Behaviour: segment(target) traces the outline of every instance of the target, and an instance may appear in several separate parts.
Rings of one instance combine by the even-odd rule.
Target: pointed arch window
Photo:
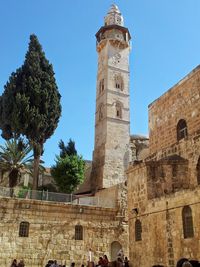
[[[141,241],[142,239],[142,225],[140,220],[138,218],[135,222],[135,241]]]
[[[23,221],[25,222],[21,222],[19,226],[19,237],[28,237],[29,235],[29,222]]]
[[[193,223],[192,212],[191,208],[188,206],[184,206],[182,211],[182,215],[183,231],[183,235],[185,239],[188,238],[192,238],[194,235]]]
[[[178,141],[182,139],[187,137],[188,134],[187,129],[187,124],[185,120],[183,119],[179,120],[179,121],[177,125],[177,139]]]
[[[115,88],[120,89],[122,92],[124,88],[123,79],[121,75],[116,75],[114,80],[115,86]]]
[[[80,225],[76,225],[75,228],[75,240],[83,240],[83,227]]]
[[[199,186],[200,184],[200,157],[199,157],[196,169],[197,173],[197,182]]]
[[[99,83],[99,94],[101,94],[104,90],[104,79],[101,79]]]
[[[122,104],[118,102],[116,104],[116,117],[121,119],[122,117]]]

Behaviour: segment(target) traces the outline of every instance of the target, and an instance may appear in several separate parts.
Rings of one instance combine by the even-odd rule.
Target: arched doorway
[[[111,243],[111,261],[115,261],[117,259],[117,255],[120,249],[122,249],[122,248],[121,244],[117,241],[115,241]]]

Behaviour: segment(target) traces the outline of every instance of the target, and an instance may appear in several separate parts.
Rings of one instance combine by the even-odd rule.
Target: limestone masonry
[[[9,266],[12,258],[24,259],[27,267],[44,267],[46,262],[50,259],[57,259],[59,263],[68,265],[74,261],[76,265],[87,264],[87,257],[89,249],[93,249],[95,262],[105,253],[113,265],[119,250],[123,249],[125,256],[130,257],[130,266],[137,267],[184,267],[183,262],[189,260],[193,267],[197,266],[200,258],[200,109],[200,65],[162,96],[149,105],[149,138],[139,135],[130,135],[129,72],[130,34],[128,29],[124,25],[123,17],[116,5],[112,5],[104,20],[104,24],[96,34],[98,58],[98,64],[96,96],[95,131],[95,143],[92,162],[87,162],[87,167],[85,182],[77,189],[76,197],[98,198],[103,207],[93,207],[84,205],[43,201],[1,197],[0,206],[0,267]],[[104,208],[109,201],[114,203],[113,208]]]

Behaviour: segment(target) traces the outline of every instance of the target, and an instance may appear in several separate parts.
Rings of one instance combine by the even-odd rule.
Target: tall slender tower
[[[125,179],[125,171],[129,162],[130,121],[129,102],[129,64],[130,42],[131,37],[128,29],[123,26],[123,18],[117,6],[116,5],[112,5],[104,20],[104,26],[96,33],[98,58],[98,69],[97,78],[96,101],[95,128],[95,145],[93,155],[92,178],[93,189],[96,190],[103,188],[107,188],[124,181]]]

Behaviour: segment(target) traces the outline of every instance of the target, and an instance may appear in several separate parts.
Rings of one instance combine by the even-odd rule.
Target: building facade
[[[199,225],[200,215],[200,119],[200,65],[183,79],[149,106],[149,153],[144,160],[136,162],[129,167],[128,174],[128,198],[129,232],[130,242],[129,246],[130,258],[133,265],[137,267],[162,266],[172,267],[179,266],[183,266],[184,259],[190,260],[193,266],[200,266],[196,263],[200,258],[200,229]]]
[[[25,260],[25,266],[32,267],[44,267],[49,259],[56,260],[60,264],[65,264],[70,267],[71,262],[75,262],[78,267],[82,264],[87,265],[88,257],[88,252],[90,248],[93,250],[94,257],[93,259],[96,264],[100,256],[107,255],[110,260],[116,260],[118,250],[122,247],[127,248],[127,236],[121,229],[121,225],[120,218],[117,217],[117,208],[109,208],[63,203],[49,202],[34,200],[11,198],[4,198],[0,197],[0,214],[1,218],[0,223],[0,266],[10,266],[12,259]]]
[[[89,198],[93,195],[106,205],[91,207],[86,205],[61,203],[14,198],[1,197],[0,212],[1,217],[0,226],[1,230],[0,243],[4,245],[0,247],[0,266],[8,266],[13,258],[24,259],[27,266],[32,267],[43,267],[49,259],[57,259],[59,263],[69,265],[74,261],[76,265],[87,264],[87,257],[89,249],[93,250],[95,264],[100,256],[107,255],[110,261],[116,260],[118,251],[123,248],[124,254],[128,256],[128,244],[127,191],[125,171],[130,161],[130,134],[129,101],[129,67],[130,35],[128,29],[123,26],[123,18],[117,6],[113,5],[105,18],[104,25],[96,34],[97,41],[98,61],[95,125],[95,145],[92,166],[87,172],[88,176],[85,182],[76,193]],[[104,208],[109,201],[114,202],[114,207]],[[137,155],[137,143],[132,154]],[[136,142],[132,138],[132,145]]]

